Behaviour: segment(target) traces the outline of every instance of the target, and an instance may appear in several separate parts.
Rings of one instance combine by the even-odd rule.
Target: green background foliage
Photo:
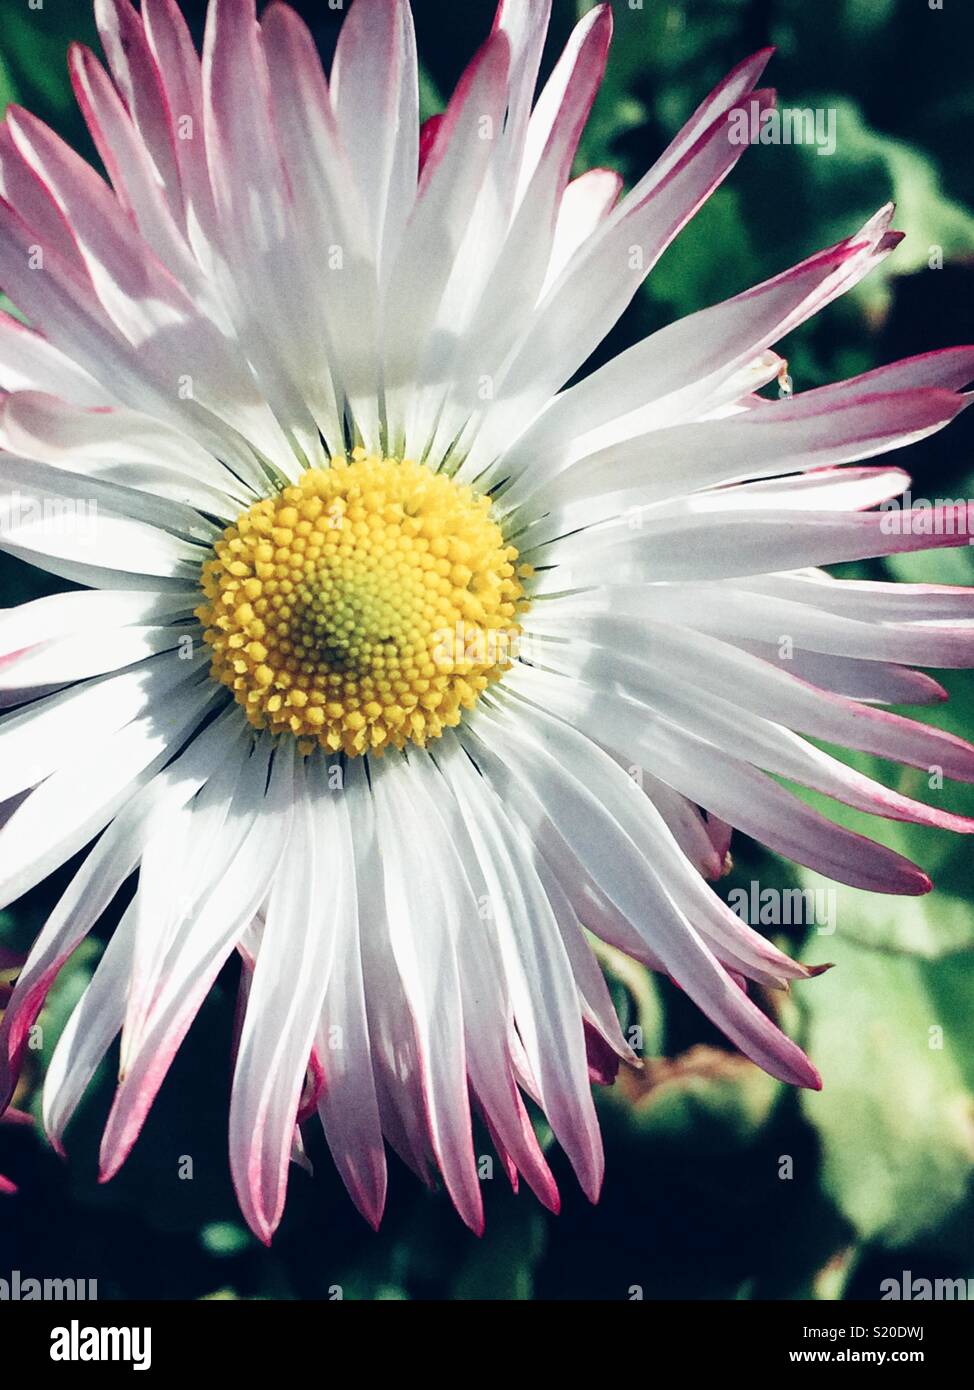
[[[604,1196],[595,1208],[582,1199],[560,1154],[551,1154],[565,1206],[552,1218],[527,1194],[514,1198],[501,1178],[486,1184],[487,1234],[480,1241],[465,1231],[442,1193],[427,1193],[392,1160],[390,1203],[380,1234],[372,1234],[347,1201],[319,1136],[308,1136],[315,1176],[293,1169],[286,1217],[271,1250],[263,1250],[242,1227],[227,1177],[226,1117],[234,971],[228,968],[188,1037],[128,1165],[107,1188],[96,1184],[95,1159],[112,1083],[106,1067],[68,1133],[66,1165],[29,1129],[0,1130],[0,1169],[19,1180],[20,1196],[0,1200],[0,1272],[97,1278],[101,1296],[201,1298],[357,1298],[876,1298],[883,1277],[974,1277],[971,1163],[974,1146],[971,853],[961,839],[842,812],[842,819],[907,853],[935,876],[937,892],[924,900],[896,900],[839,888],[835,936],[784,929],[780,943],[813,962],[833,960],[837,968],[786,997],[761,1001],[808,1049],[825,1076],[823,1093],[796,1095],[736,1055],[669,983],[607,959],[624,1020],[642,1026],[648,1066],[599,1096],[608,1156]],[[958,0],[689,0],[614,0],[617,28],[609,74],[584,141],[580,166],[610,165],[637,179],[708,89],[743,55],[770,41],[779,46],[769,74],[784,105],[837,110],[838,148],[829,158],[803,147],[757,147],[675,243],[600,354],[606,357],[674,317],[735,293],[853,230],[891,196],[908,239],[882,270],[784,344],[797,391],[914,352],[971,340],[974,299],[973,6]],[[78,0],[0,0],[0,99],[28,105],[89,156],[92,148],[72,102],[63,60],[69,39],[95,42],[90,14]],[[492,19],[493,0],[416,0],[426,115],[439,108]],[[903,456],[922,496],[974,497],[972,427],[966,420]],[[43,1015],[43,1049],[31,1055],[20,1105],[36,1110],[46,1059],[114,924],[109,918],[64,971]],[[734,871],[721,887],[824,885],[737,836]],[[25,948],[73,871],[71,865],[0,917],[0,943]],[[968,549],[858,568],[873,575],[974,584]],[[974,813],[971,789],[929,791],[921,778],[854,754],[854,764],[951,809]],[[959,734],[974,731],[971,677],[949,677],[950,703],[933,717]],[[4,606],[58,586],[15,562],[1,564]],[[323,0],[301,5],[327,58],[340,19]],[[588,1],[557,0],[547,66]],[[193,1180],[178,1177],[182,1156],[193,1159]],[[198,34],[203,6],[187,7]]]

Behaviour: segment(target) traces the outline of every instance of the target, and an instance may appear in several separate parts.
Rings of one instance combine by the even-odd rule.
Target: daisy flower
[[[587,13],[535,101],[551,0],[507,0],[441,116],[419,128],[415,38],[407,0],[353,0],[327,80],[306,27],[286,4],[212,0],[200,59],[173,0],[97,0],[108,70],[84,47],[70,51],[71,78],[109,183],[28,112],[11,107],[0,135],[0,281],[23,318],[0,321],[2,548],[80,586],[0,617],[1,902],[11,902],[87,846],[87,853],[33,946],[0,1027],[0,1094],[11,1092],[29,1029],[57,972],[134,874],[138,886],[54,1052],[44,1087],[43,1124],[56,1147],[93,1073],[120,1034],[120,1075],[101,1150],[103,1178],[122,1165],[195,1014],[228,959],[240,954],[242,987],[229,1119],[230,1166],[244,1217],[265,1242],[279,1223],[302,1124],[316,1113],[352,1200],[374,1225],[384,1208],[387,1144],[426,1182],[441,1178],[465,1223],[480,1231],[484,1207],[472,1123],[479,1116],[508,1175],[554,1209],[559,1197],[525,1105],[537,1103],[592,1200],[604,1167],[590,1085],[632,1059],[586,931],[672,978],[748,1057],[785,1082],[818,1088],[816,1069],[746,992],[814,975],[745,925],[715,893],[733,827],[836,880],[887,893],[922,894],[930,880],[903,857],[829,821],[786,788],[783,778],[872,814],[967,831],[972,823],[885,789],[804,736],[972,780],[974,748],[883,707],[938,699],[942,689],[913,666],[966,666],[972,653],[971,590],[835,580],[821,566],[965,540],[965,507],[892,526],[878,506],[906,488],[901,470],[864,461],[941,429],[965,406],[974,349],[946,349],[783,400],[758,394],[783,371],[772,344],[853,285],[896,247],[887,207],[853,235],[754,289],[664,328],[589,375],[578,375],[672,240],[744,152],[730,136],[732,112],[774,102],[758,84],[770,51],[746,59],[713,92],[630,192],[609,169],[572,175],[579,139],[606,65],[612,22],[607,5]]]

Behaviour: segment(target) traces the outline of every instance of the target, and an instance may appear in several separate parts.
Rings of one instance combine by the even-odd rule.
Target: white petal
[[[83,748],[91,748],[136,719],[158,717],[161,725],[166,702],[175,688],[200,678],[200,661],[183,662],[165,652],[119,674],[91,680],[79,686],[38,700],[24,709],[0,718],[0,801],[35,785],[54,771],[71,762]]]
[[[211,886],[192,920],[184,922],[167,955],[161,988],[153,1000],[128,1068],[121,1078],[101,1144],[101,1177],[107,1181],[124,1162],[177,1050],[216,977],[264,900],[286,845],[290,825],[293,790],[293,750],[284,745],[275,758],[265,795],[263,780],[253,792],[252,769],[266,769],[268,748],[265,740],[249,759],[232,821],[214,845]]]
[[[287,846],[270,889],[259,951],[250,988],[235,1070],[230,1109],[230,1154],[232,1175],[245,1217],[253,1230],[267,1242],[283,1214],[292,1139],[304,1080],[329,979],[336,939],[335,919],[353,911],[350,880],[335,873],[336,858],[330,847],[335,831],[335,814],[320,840],[321,815],[332,807],[321,799],[318,781],[308,776],[307,766],[300,762],[295,771],[293,816]]]
[[[43,1120],[45,1131],[56,1149],[61,1149],[64,1132],[89,1083],[120,1029],[133,956],[135,903],[129,905],[115,929],[93,976],[74,1008],[58,1040],[48,1066],[43,1089]]]
[[[430,1139],[450,1195],[464,1221],[477,1232],[483,1227],[483,1211],[479,1177],[473,1148],[460,986],[454,935],[456,924],[443,912],[437,891],[439,864],[426,850],[425,839],[416,840],[407,854],[400,831],[416,814],[409,794],[410,770],[404,761],[387,756],[379,763],[372,782],[377,831],[382,849],[390,945],[416,1027],[419,1057],[427,1103]],[[429,895],[433,893],[434,911],[429,911]]]
[[[592,1103],[579,999],[566,950],[553,912],[532,863],[530,844],[512,832],[502,804],[464,756],[447,759],[443,766],[461,806],[489,891],[518,1032],[549,1123],[573,1164],[584,1192],[595,1201],[603,1175],[602,1147]]]
[[[369,931],[371,923],[360,924],[358,887],[355,878],[354,847],[346,797],[368,794],[362,786],[334,789],[329,783],[329,767],[316,774],[319,797],[333,799],[335,878],[342,886],[343,911],[335,914],[334,961],[322,1009],[316,1045],[325,1073],[325,1083],[318,1101],[318,1111],[335,1163],[356,1206],[376,1229],[384,1206],[386,1187],[386,1164],[374,1073],[364,982],[360,925]]]
[[[0,830],[0,853],[5,864],[13,866],[0,879],[0,896],[5,904],[16,899],[79,850],[106,825],[144,781],[148,780],[170,753],[204,718],[207,710],[221,700],[222,694],[214,682],[188,680],[167,695],[164,710],[128,723],[116,733],[84,746],[78,755],[54,773],[20,804]]]

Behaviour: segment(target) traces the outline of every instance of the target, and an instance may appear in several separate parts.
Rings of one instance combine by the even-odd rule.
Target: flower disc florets
[[[424,745],[458,720],[509,666],[526,602],[522,581],[529,572],[490,515],[490,499],[421,464],[358,452],[351,459],[335,458],[330,467],[308,470],[298,483],[254,505],[223,533],[201,575],[206,601],[197,611],[212,651],[212,674],[229,687],[255,727],[296,736],[307,754],[317,745],[352,756],[413,742]]]

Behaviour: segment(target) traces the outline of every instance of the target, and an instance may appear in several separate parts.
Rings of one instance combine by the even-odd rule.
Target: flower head
[[[947,349],[778,401],[759,394],[785,367],[771,345],[857,282],[897,245],[887,207],[850,237],[756,288],[663,329],[570,386],[672,240],[744,152],[729,133],[735,109],[768,110],[763,50],[726,77],[632,191],[607,169],[570,176],[610,44],[609,7],[589,11],[535,102],[549,2],[502,0],[496,23],[440,118],[419,128],[415,42],[407,0],[354,0],[327,81],[307,29],[287,5],[212,0],[200,59],[173,0],[97,0],[108,71],[83,47],[70,52],[71,79],[111,185],[30,114],[12,107],[0,134],[0,280],[27,322],[0,317],[0,545],[82,587],[0,615],[0,800],[0,895],[9,903],[88,845],[87,854],[31,950],[0,1028],[0,1090],[10,1099],[29,1029],[59,968],[136,872],[137,889],[56,1047],[45,1082],[44,1124],[56,1146],[94,1071],[120,1034],[120,1076],[101,1151],[105,1178],[121,1166],[196,1012],[229,957],[241,956],[241,1017],[230,1108],[230,1164],[245,1218],[265,1241],[278,1225],[301,1125],[316,1112],[350,1195],[373,1224],[384,1208],[387,1142],[424,1180],[438,1172],[470,1227],[484,1219],[471,1116],[480,1114],[507,1172],[554,1209],[559,1197],[524,1104],[536,1101],[593,1200],[602,1180],[602,1148],[589,1085],[632,1059],[585,930],[674,979],[745,1054],[783,1081],[817,1088],[816,1069],[746,993],[814,975],[742,922],[707,883],[722,874],[732,827],[843,882],[890,893],[924,893],[930,880],[901,856],[835,824],[781,785],[782,777],[874,814],[969,831],[973,825],[866,779],[803,736],[974,780],[974,748],[884,708],[941,694],[913,665],[962,666],[972,659],[971,591],[832,579],[821,566],[966,539],[966,509],[940,511],[937,527],[889,526],[879,507],[906,487],[900,470],[861,462],[942,428],[966,405],[974,348]]]

